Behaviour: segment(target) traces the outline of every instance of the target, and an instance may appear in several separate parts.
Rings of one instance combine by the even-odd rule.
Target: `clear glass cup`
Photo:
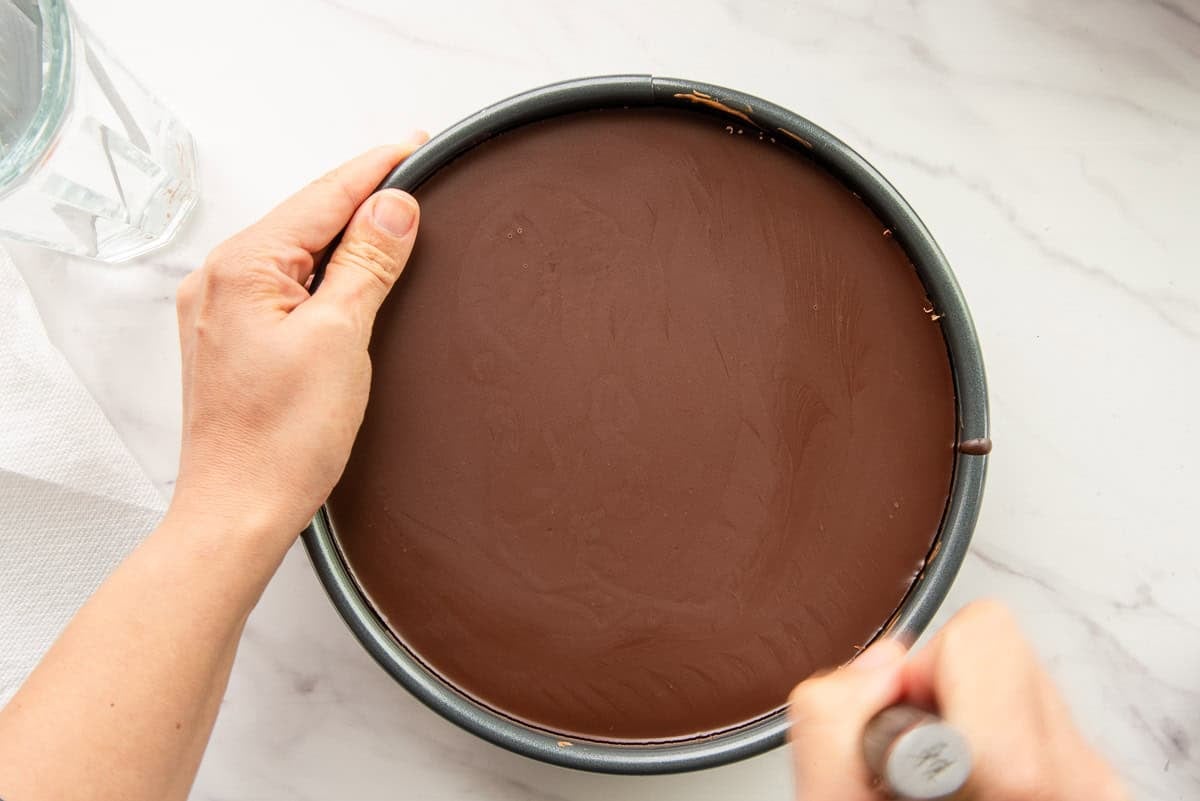
[[[191,134],[93,38],[64,0],[0,0],[0,236],[115,263],[156,249],[171,238],[196,202],[195,159]]]

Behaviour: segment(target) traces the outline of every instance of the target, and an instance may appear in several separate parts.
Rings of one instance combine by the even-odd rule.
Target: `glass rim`
[[[0,197],[7,195],[24,183],[34,172],[52,148],[70,108],[73,82],[74,59],[72,35],[73,29],[66,0],[38,0],[37,7],[42,19],[43,48],[48,48],[50,55],[48,60],[44,60],[42,90],[35,112],[27,128],[20,136],[11,150],[0,159]]]

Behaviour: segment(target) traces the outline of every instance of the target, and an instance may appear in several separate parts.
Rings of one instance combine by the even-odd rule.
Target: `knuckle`
[[[332,337],[337,338],[356,335],[358,331],[358,325],[352,316],[339,309],[322,308],[317,312],[313,328],[318,336],[324,338]]]
[[[789,695],[789,705],[793,718],[797,720],[806,720],[817,719],[825,717],[831,705],[829,689],[827,679],[823,677],[815,677],[806,680],[795,687]]]
[[[180,283],[177,288],[176,295],[176,307],[177,313],[181,316],[185,314],[192,309],[196,302],[198,295],[198,271],[194,271],[186,276]]]
[[[314,187],[323,194],[333,194],[337,195],[352,208],[358,205],[358,199],[347,185],[339,169],[335,169],[317,178],[313,183]]]
[[[272,268],[284,272],[291,260],[287,249],[268,242],[256,241],[247,244],[237,260],[233,264],[234,270],[238,273],[242,273],[249,269]]]
[[[381,288],[387,290],[393,285],[397,277],[396,260],[392,255],[375,243],[364,240],[356,240],[344,244],[339,255],[339,261],[348,267],[358,270],[363,270],[376,280]]]
[[[254,240],[231,246],[227,244],[218,247],[208,258],[202,271],[204,287],[211,289],[219,289],[228,287],[243,288],[249,285],[276,287],[281,283],[292,281],[294,276],[302,273],[307,265],[303,263],[306,259],[311,267],[311,256],[300,248],[267,241]]]
[[[801,712],[807,708],[811,702],[812,694],[810,686],[810,682],[807,681],[795,686],[790,692],[788,698],[788,707],[795,713]]]
[[[241,233],[213,247],[205,260],[204,269],[211,269],[221,265],[237,261],[243,248]]]
[[[203,285],[207,289],[217,288],[226,285],[235,279],[239,271],[237,266],[239,260],[231,257],[225,258],[208,260],[201,272]]]
[[[994,599],[988,599],[976,600],[964,608],[961,614],[964,620],[972,624],[996,629],[1011,630],[1016,628],[1016,622],[1012,614],[1006,606]]]
[[[211,339],[213,332],[212,322],[201,316],[191,323],[190,329],[193,340],[200,342]]]

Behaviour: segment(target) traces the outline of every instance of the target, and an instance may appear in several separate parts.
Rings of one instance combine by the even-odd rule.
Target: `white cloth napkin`
[[[59,351],[49,341],[29,291],[6,252],[0,249],[0,706],[10,698],[77,609],[130,550],[151,530],[161,515],[165,503]]]

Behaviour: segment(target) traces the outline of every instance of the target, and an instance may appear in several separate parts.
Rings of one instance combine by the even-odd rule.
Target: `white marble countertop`
[[[1078,719],[1143,800],[1200,798],[1200,433],[1195,414],[1200,385],[1200,246],[1196,239],[1200,178],[1200,6],[1188,0],[1007,0],[732,2],[570,4],[565,2],[403,4],[377,0],[76,0],[94,30],[193,131],[200,155],[201,205],[175,244],[141,261],[114,268],[12,245],[11,252],[31,285],[49,331],[152,478],[167,492],[174,473],[179,425],[174,285],[213,246],[307,180],[369,145],[392,140],[418,125],[434,132],[493,100],[552,80],[614,71],[678,75],[735,87],[791,107],[848,141],[894,182],[928,223],[953,264],[975,316],[990,373],[996,449],[974,547],[942,614],[979,595],[999,596],[1014,607],[1074,706]],[[375,666],[335,615],[301,551],[295,548],[252,617],[194,799],[657,799],[790,798],[786,751],[700,774],[646,779],[589,775],[548,767],[501,751],[456,729],[414,701]]]

